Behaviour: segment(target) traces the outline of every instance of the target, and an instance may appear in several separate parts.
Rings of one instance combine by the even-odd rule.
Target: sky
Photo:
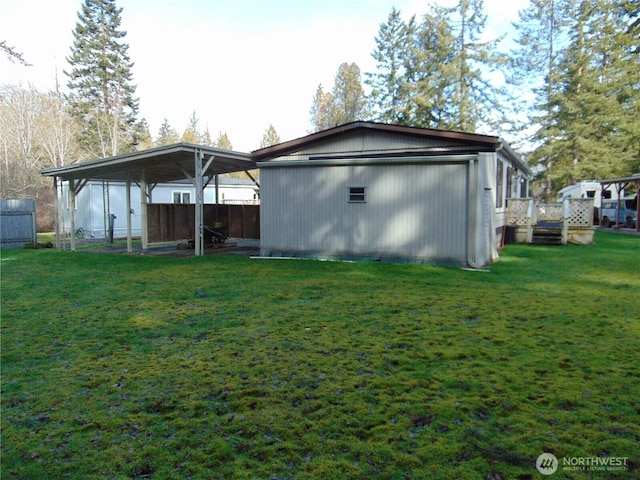
[[[375,64],[371,56],[380,24],[385,22],[394,5],[406,20],[413,14],[419,16],[425,13],[431,0],[116,0],[116,5],[121,9],[121,29],[127,32],[123,42],[128,43],[136,94],[140,101],[139,118],[146,118],[152,136],[156,137],[164,118],[180,135],[185,130],[194,111],[201,131],[208,129],[214,140],[220,132],[226,133],[234,150],[248,152],[259,148],[263,134],[272,123],[282,141],[292,140],[310,133],[309,113],[314,95],[320,83],[326,91],[332,89],[334,76],[343,62],[356,63],[363,73],[375,71]],[[31,85],[43,92],[54,89],[57,82],[65,91],[67,79],[63,72],[69,68],[66,62],[73,40],[72,34],[83,0],[0,0],[0,38],[20,53],[31,66],[27,67],[12,63],[4,56],[0,57],[0,83]],[[488,23],[485,35],[491,39],[505,33],[513,36],[512,22],[517,20],[518,11],[527,7],[529,0],[484,0]],[[440,0],[441,5],[450,6],[456,0]]]

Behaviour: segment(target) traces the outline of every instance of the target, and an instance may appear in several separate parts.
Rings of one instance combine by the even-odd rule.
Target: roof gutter
[[[422,156],[382,157],[334,158],[329,158],[309,160],[281,160],[257,162],[259,168],[310,167],[333,166],[381,165],[397,164],[449,163],[466,163],[477,158],[476,154],[466,154],[462,155],[444,155]]]
[[[525,171],[527,175],[531,175],[532,172],[529,166],[521,154],[517,152],[503,139],[499,137],[499,145],[497,149],[496,148],[496,153],[502,150],[517,163],[520,168]]]

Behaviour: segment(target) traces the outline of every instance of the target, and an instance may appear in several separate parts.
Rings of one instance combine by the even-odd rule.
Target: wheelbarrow
[[[204,236],[204,240],[205,244],[224,243],[228,237],[228,226],[221,226],[211,227],[203,224]]]

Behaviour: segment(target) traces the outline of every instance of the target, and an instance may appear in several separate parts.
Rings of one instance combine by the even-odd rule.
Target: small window
[[[349,187],[349,202],[356,202],[362,203],[366,201],[366,197],[365,194],[366,188],[364,187]]]
[[[190,192],[173,191],[173,203],[176,204],[186,204],[190,203]]]

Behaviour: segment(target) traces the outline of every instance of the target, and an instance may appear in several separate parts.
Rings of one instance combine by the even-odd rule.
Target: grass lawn
[[[253,260],[233,255],[175,258],[35,250],[6,250],[1,253],[2,349],[2,479],[96,478],[213,479],[432,479],[637,478],[640,474],[640,238],[597,232],[594,245],[553,247],[509,245],[488,273],[422,265]],[[624,457],[627,464],[624,471],[566,471],[563,458],[589,458]],[[544,452],[554,453],[561,462],[557,474],[544,478],[535,468],[536,457]]]

